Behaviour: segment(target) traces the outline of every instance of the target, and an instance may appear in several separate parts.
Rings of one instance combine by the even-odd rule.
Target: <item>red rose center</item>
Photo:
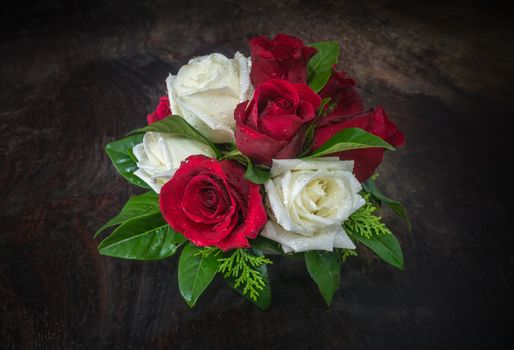
[[[202,202],[205,207],[212,210],[216,209],[219,202],[219,197],[216,192],[212,189],[208,188],[210,189],[203,189],[202,192]]]
[[[279,115],[288,114],[292,112],[293,106],[291,102],[287,99],[283,97],[278,97],[276,98],[268,101],[268,102],[264,110],[263,110],[261,115]]]
[[[193,177],[186,186],[185,191],[189,194],[182,199],[182,207],[187,216],[192,220],[196,222],[213,223],[223,220],[223,214],[226,213],[228,207],[230,206],[231,200],[223,185],[221,180],[214,176],[203,174]]]

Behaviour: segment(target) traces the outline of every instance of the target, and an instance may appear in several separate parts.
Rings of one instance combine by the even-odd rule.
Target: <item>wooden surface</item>
[[[406,1],[356,5],[349,1],[259,1],[258,8],[235,1],[216,1],[216,9],[205,2],[115,1],[111,2],[45,1],[29,6],[26,1],[12,3],[3,11],[0,54],[1,109],[0,148],[0,348],[13,349],[253,349],[445,349],[498,348],[509,339],[514,299],[509,286],[513,276],[513,216],[510,198],[513,176],[506,166],[514,160],[512,143],[514,62],[512,9],[502,5],[491,8],[465,2],[451,7],[440,2],[427,2],[423,8]],[[93,232],[118,211],[131,194],[140,192],[118,176],[102,149],[106,143],[145,123],[145,117],[165,91],[164,78],[194,55],[217,51],[227,54],[239,50],[248,54],[245,41],[254,34],[272,35],[281,31],[302,37],[305,41],[340,40],[343,49],[341,66],[357,78],[367,106],[382,104],[409,140],[404,150],[386,156],[379,183],[384,192],[408,205],[414,228],[411,235],[396,217],[385,216],[403,244],[406,264],[404,273],[391,268],[365,252],[352,259],[343,268],[341,289],[336,293],[332,307],[325,307],[301,260],[276,258],[271,270],[273,305],[266,313],[254,308],[216,279],[193,311],[181,300],[176,281],[177,258],[156,262],[135,262],[102,257],[97,252]]]

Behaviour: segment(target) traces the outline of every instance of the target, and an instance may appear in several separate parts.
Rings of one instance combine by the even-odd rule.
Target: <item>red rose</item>
[[[232,249],[249,247],[248,238],[255,238],[267,221],[267,217],[260,192],[260,186],[249,181],[244,178],[245,169],[236,162],[227,160],[219,161],[200,155],[195,155],[187,158],[181,165],[174,175],[162,188],[160,194],[160,209],[165,219],[174,230],[181,233],[197,246],[215,246],[225,251]]]
[[[304,144],[306,124],[314,119],[321,100],[319,96],[305,84],[292,84],[287,81],[277,79],[268,81],[256,87],[252,101],[243,102],[237,106],[234,112],[236,123],[235,136],[237,148],[255,163],[271,166],[272,159],[281,159],[294,158],[300,154]]]
[[[335,134],[343,129],[355,127],[360,128],[381,138],[390,144],[396,147],[404,145],[405,140],[403,134],[399,131],[394,123],[389,120],[382,107],[375,108],[377,109],[347,117],[343,115],[338,118],[334,116],[331,120],[323,119],[315,132],[313,143],[313,150],[317,149]],[[365,149],[359,149],[341,152],[334,154],[342,159],[355,161],[354,172],[358,180],[362,182],[367,180],[371,176],[382,161],[384,152],[383,148],[369,148]]]
[[[335,104],[335,106],[330,113],[324,117],[324,121],[330,119],[334,116],[339,117],[343,115],[346,116],[357,114],[363,111],[363,105],[362,100],[355,87],[356,83],[354,79],[348,77],[344,71],[337,72],[333,68],[333,72],[329,80],[323,89],[319,93],[322,98],[330,97],[331,99],[329,105]]]
[[[172,112],[171,112],[169,100],[167,96],[162,96],[161,98],[160,96],[160,101],[156,109],[153,113],[147,115],[147,119],[148,125],[172,115]]]
[[[251,50],[251,56],[252,64],[250,76],[253,85],[256,86],[270,79],[284,79],[294,83],[305,83],[307,78],[307,63],[312,56],[318,51],[315,48],[304,46],[300,39],[284,34],[277,34],[274,39],[270,40],[262,36],[253,37],[249,42]]]

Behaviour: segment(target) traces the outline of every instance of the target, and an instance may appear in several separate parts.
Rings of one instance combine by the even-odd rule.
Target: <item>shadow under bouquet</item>
[[[375,171],[383,160],[384,152],[403,145],[404,137],[381,107],[365,110],[354,80],[344,72],[336,70],[340,50],[337,42],[320,42],[307,45],[297,38],[279,33],[273,40],[261,36],[250,39],[251,58],[237,52],[232,59],[218,53],[194,58],[166,79],[167,95],[162,97],[155,111],[147,116],[147,126],[133,131],[123,138],[106,145],[106,152],[117,170],[127,181],[148,191],[130,198],[118,214],[99,229],[97,235],[111,228],[116,227],[98,246],[99,254],[126,259],[157,260],[180,254],[178,266],[178,287],[187,304],[192,307],[216,275],[220,274],[232,288],[261,309],[269,307],[272,298],[267,266],[273,262],[267,256],[276,254],[303,258],[308,271],[328,306],[339,286],[341,266],[349,256],[357,255],[356,245],[364,245],[386,262],[398,268],[403,269],[403,258],[399,242],[375,212],[384,203],[409,223],[403,205],[378,192]]]

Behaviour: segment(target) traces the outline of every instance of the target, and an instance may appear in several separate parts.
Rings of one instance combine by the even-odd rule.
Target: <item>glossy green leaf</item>
[[[192,244],[187,244],[184,248],[180,256],[178,270],[178,281],[181,294],[189,307],[193,307],[202,293],[212,281],[216,274],[220,263],[217,256],[214,254],[206,255],[197,253],[203,249]]]
[[[304,158],[309,158],[320,157],[325,155],[354,149],[369,148],[384,148],[390,150],[395,150],[395,148],[381,138],[365,131],[359,128],[348,128],[338,132],[310,155]]]
[[[247,169],[244,176],[246,179],[256,184],[263,184],[270,178],[270,174],[268,170],[263,169],[258,166],[253,165],[251,161],[249,161],[247,165]]]
[[[187,241],[186,237],[184,236],[180,233],[175,231],[168,225],[168,229],[169,241],[173,244],[177,246],[177,248],[179,247]]]
[[[401,270],[403,270],[404,264],[403,256],[401,248],[399,242],[393,234],[374,235],[369,238],[359,235],[353,235],[352,233],[351,237],[358,241],[362,243],[374,252],[379,257],[383,260],[391,265],[396,267]]]
[[[258,184],[262,184],[266,182],[270,178],[270,174],[269,170],[264,169],[258,166],[253,165],[250,159],[245,155],[236,149],[229,152],[222,157],[222,159],[229,159],[236,160],[243,164],[246,168],[246,171],[244,177],[248,180],[254,183]]]
[[[137,129],[129,133],[129,135],[134,134],[149,132],[155,132],[166,133],[184,137],[204,143],[210,146],[219,158],[220,153],[216,146],[194,128],[181,117],[174,114],[173,116],[165,118],[139,129]]]
[[[275,255],[284,255],[284,253],[282,249],[280,244],[263,236],[259,235],[254,239],[250,241],[250,244],[252,248],[254,248],[258,249],[264,253],[266,254]]]
[[[121,224],[125,222],[130,219],[140,216],[159,211],[159,195],[151,191],[146,193],[139,195],[132,196],[125,204],[120,213],[111,219],[105,224],[96,231],[95,237],[107,228]]]
[[[393,211],[395,213],[403,219],[407,223],[409,231],[412,231],[412,226],[407,213],[406,209],[403,204],[399,202],[387,197],[381,193],[377,187],[375,182],[373,179],[369,179],[369,180],[363,183],[362,184],[363,189],[381,203],[384,203],[390,207]]]
[[[143,260],[157,260],[166,258],[173,255],[176,251],[178,247],[185,239],[179,234],[171,230],[163,218],[160,212],[157,212],[130,219],[114,230],[112,234],[103,240],[98,247],[100,254],[119,258]]]
[[[331,304],[334,294],[340,285],[341,260],[335,252],[322,251],[309,251],[305,253],[305,261],[307,269],[312,279],[316,282],[321,293],[328,307]]]
[[[258,307],[263,310],[267,309],[271,304],[271,286],[267,269],[267,265],[262,265],[256,269],[260,272],[266,284],[263,289],[259,293],[257,300],[254,300],[247,295],[243,293],[243,286],[235,287],[235,281],[234,277],[225,278],[225,281],[236,291],[250,302]],[[258,249],[254,248],[252,250],[255,255],[259,256],[263,256],[263,252]]]
[[[316,92],[321,91],[328,81],[332,73],[332,67],[337,64],[340,50],[338,42],[319,42],[310,44],[308,45],[315,48],[319,51],[308,61],[308,85]]]
[[[110,143],[105,146],[105,150],[117,171],[126,179],[131,183],[142,188],[150,189],[150,187],[142,180],[132,173],[138,169],[135,161],[131,155],[132,153],[132,148],[136,145],[142,142],[143,135],[132,135]]]

